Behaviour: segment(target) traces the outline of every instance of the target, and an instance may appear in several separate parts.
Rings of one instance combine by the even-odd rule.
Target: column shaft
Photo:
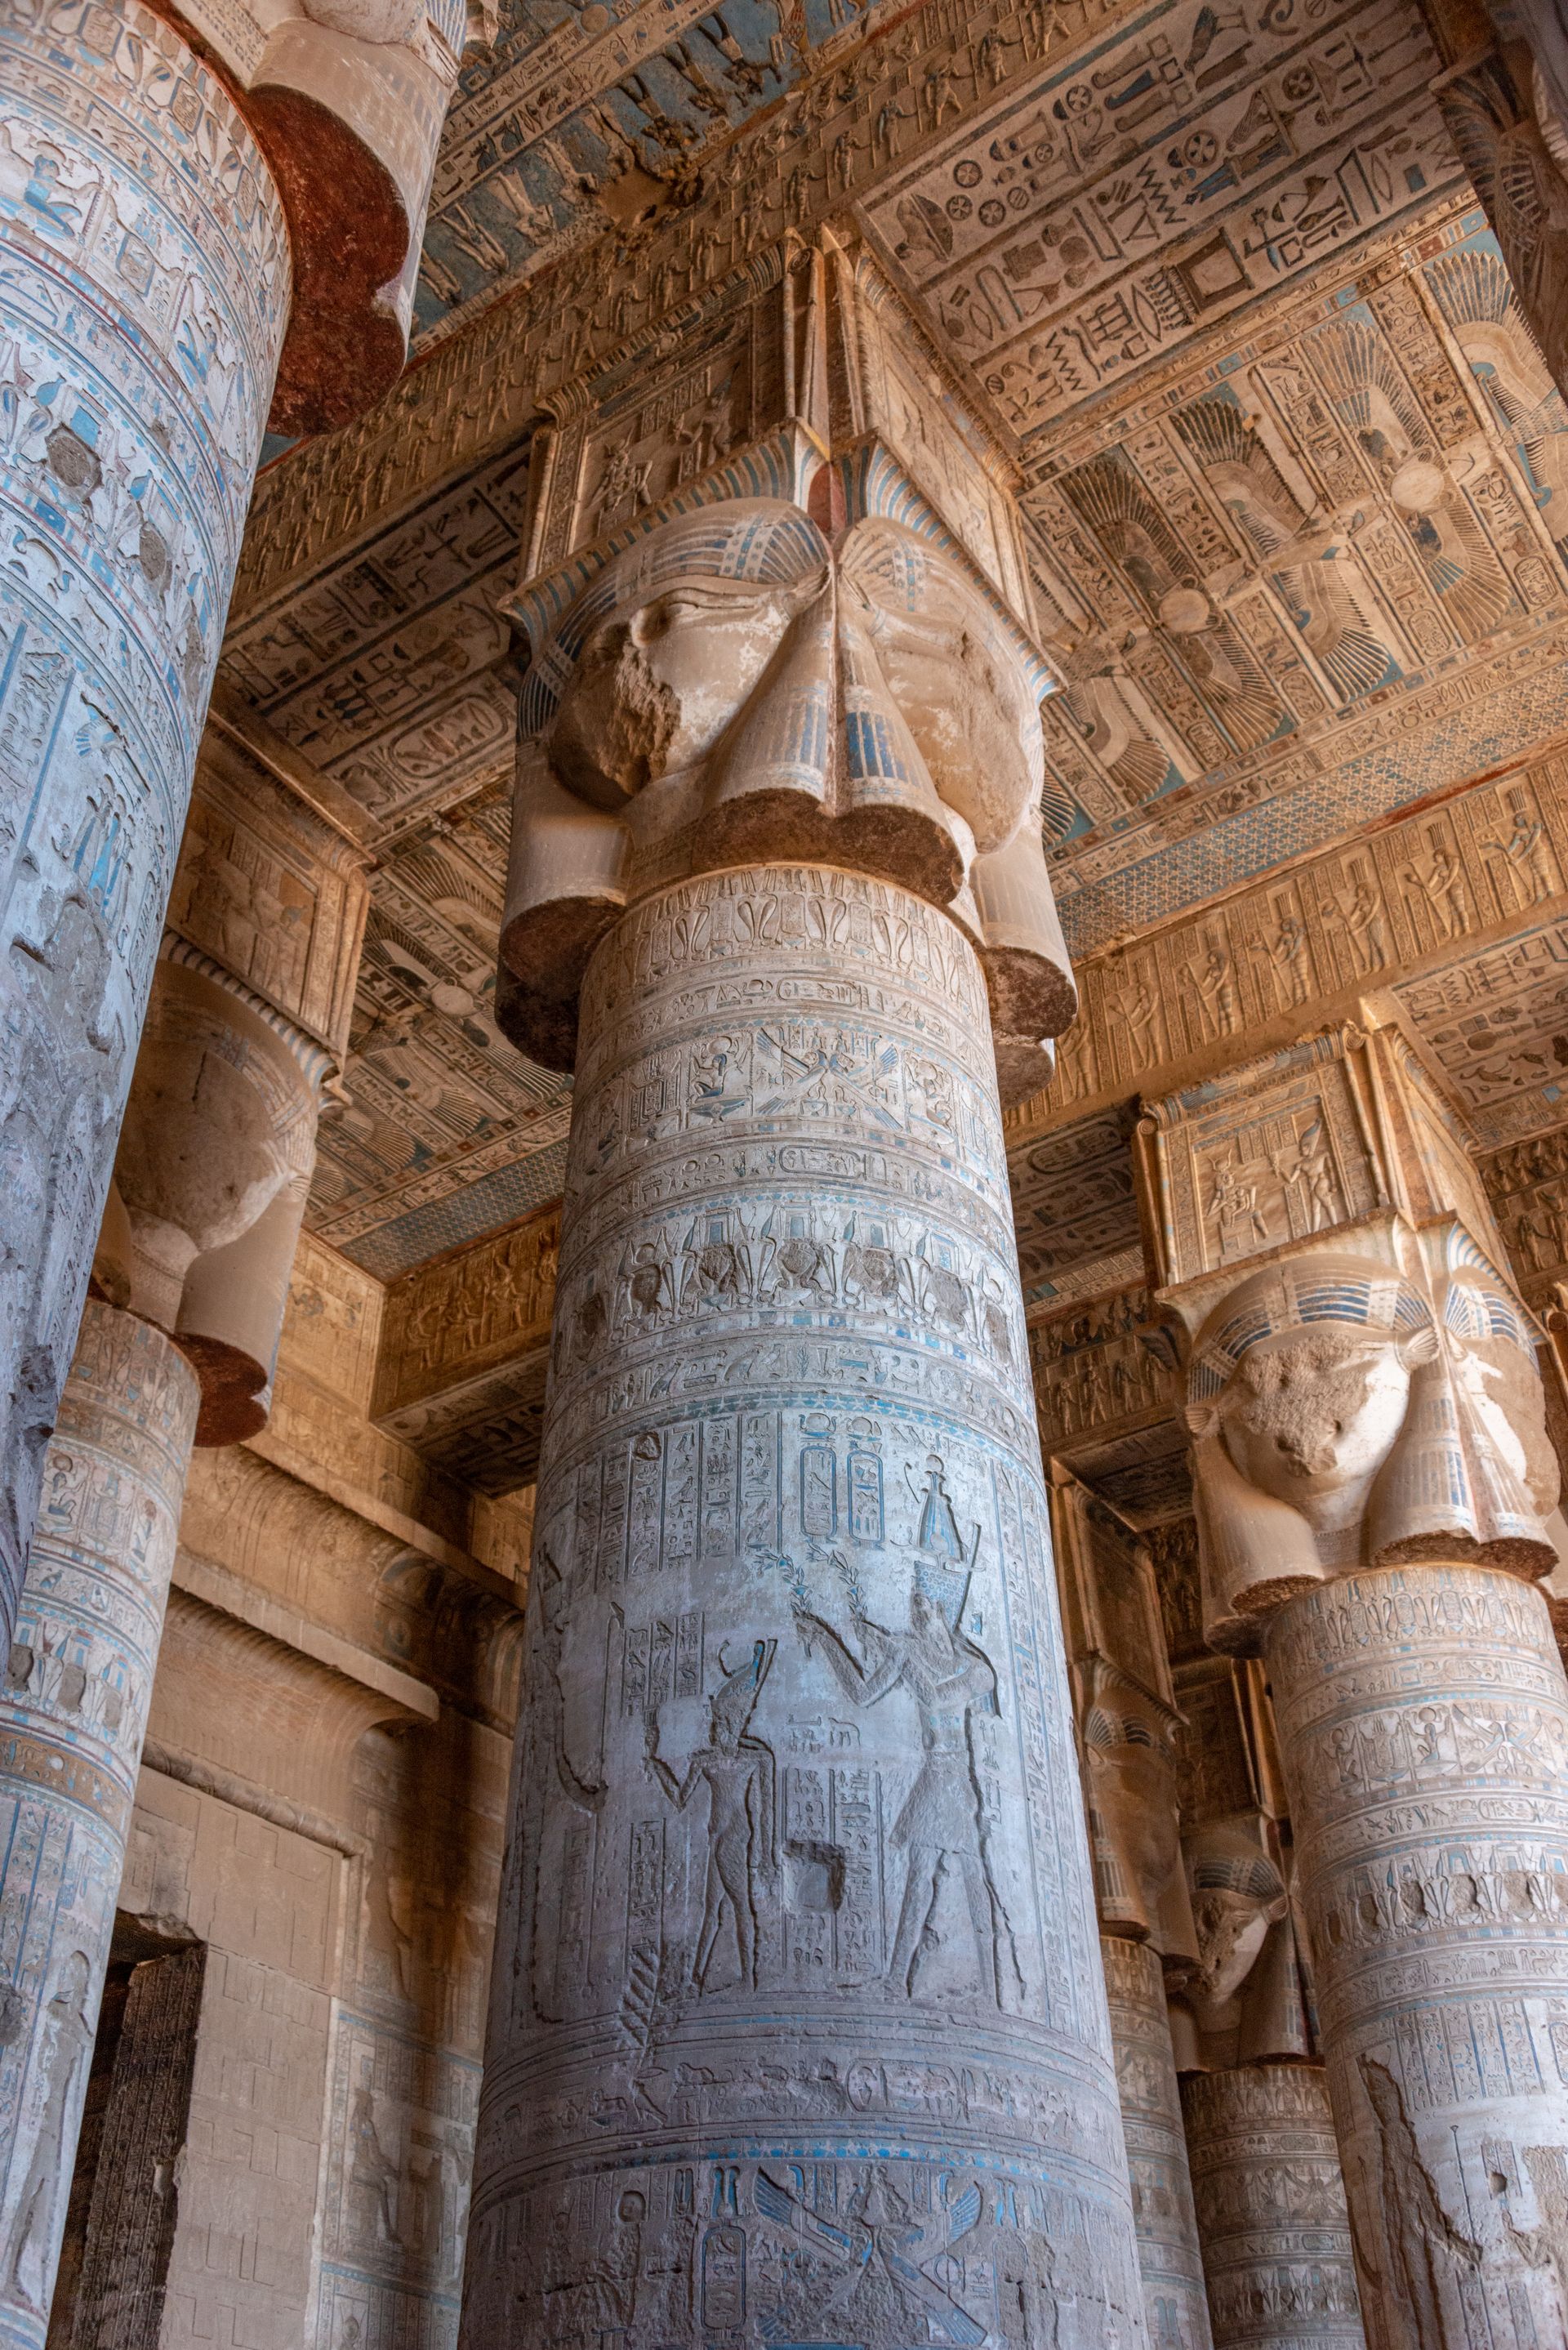
[[[44,1492],[0,1711],[0,2345],[35,2350],[43,2343],[172,1562],[199,1399],[196,1376],[169,1339],[130,1314],[89,1301],[45,1466]]]
[[[1498,1569],[1428,1564],[1365,1572],[1310,1590],[1281,1609],[1266,1639],[1313,1948],[1331,2092],[1357,2242],[1369,2341],[1390,2350],[1525,2350],[1568,2337],[1568,1687],[1541,1596]]]
[[[132,0],[16,0],[0,15],[0,65],[7,137],[0,177],[0,524],[7,551],[0,588],[0,858],[6,942],[0,967],[0,1183],[7,1204],[0,1259],[0,1638],[10,1635],[46,1442],[74,1341],[171,879],[288,304],[291,270],[282,208],[259,149],[220,84],[162,19]]]
[[[1314,2065],[1248,2065],[1186,2076],[1181,2088],[1193,2190],[1199,2217],[1216,2350],[1361,2350],[1364,2342],[1342,2173],[1324,2073]]]
[[[1208,2350],[1211,2334],[1160,1957],[1150,1946],[1104,1934],[1101,1945],[1133,2199],[1134,2216],[1150,2350]]]
[[[680,881],[637,903],[596,951],[585,987],[530,1607],[531,1659],[517,1755],[471,2221],[464,2340],[474,2350],[598,2336],[631,2346],[754,2340],[874,2345],[1141,2341],[1142,2314],[1032,1401],[984,986],[974,951],[949,919],[895,886],[824,867],[771,865]]]

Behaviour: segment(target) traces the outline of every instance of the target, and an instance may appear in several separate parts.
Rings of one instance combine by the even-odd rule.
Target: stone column
[[[260,9],[192,2],[191,24],[226,78],[198,59],[174,22],[133,0],[12,0],[0,16],[0,520],[7,552],[0,594],[0,856],[5,914],[0,990],[0,1182],[7,1205],[0,1261],[0,1638],[9,1635],[55,1404],[73,1346],[172,874],[256,461],[282,358],[275,421],[293,432],[344,422],[388,385],[401,364],[408,288],[397,283],[417,238],[456,49],[400,0],[360,0],[352,37],[289,0]]]
[[[1536,1578],[1556,1563],[1548,1528],[1558,1496],[1529,1316],[1497,1267],[1507,1261],[1461,1134],[1394,1030],[1340,1030],[1148,1107],[1143,1165],[1168,1284],[1159,1294],[1190,1333],[1185,1404],[1193,1439],[1206,1634],[1215,1646],[1262,1651],[1272,1682],[1368,2340],[1381,2350],[1470,2350],[1563,2340],[1568,2324],[1563,2245],[1568,2242],[1568,1688]]]
[[[1212,2338],[1199,2240],[1161,1959],[1153,1948],[1114,1935],[1102,1935],[1101,1945],[1133,2201],[1147,2325],[1151,2350],[1204,2350]]]
[[[1186,1720],[1182,1740],[1183,1838],[1199,1954],[1181,1988],[1182,2099],[1215,2343],[1220,2350],[1254,2343],[1276,2350],[1361,2350],[1364,2341],[1344,2183],[1299,1950],[1295,1911],[1282,1869],[1288,1847],[1271,1711],[1258,1663],[1199,1652],[1189,1631],[1199,1612],[1183,1596],[1166,1615],[1178,1628],[1174,1676]],[[1167,1540],[1162,1561],[1172,1578],[1196,1577],[1195,1543]]]
[[[46,1464],[43,1497],[0,1709],[0,1819],[5,1826],[0,1885],[0,2149],[6,2161],[0,2190],[0,2343],[35,2350],[43,2344],[109,1941],[200,1394],[196,1375],[170,1338],[130,1313],[89,1300]]]
[[[1246,2065],[1186,2075],[1180,2087],[1192,2187],[1198,2210],[1215,2350],[1362,2350],[1363,2334],[1340,2159],[1324,2073],[1315,2065]]]
[[[948,917],[891,884],[805,863],[749,868],[674,885],[630,910],[591,964],[585,997],[533,1587],[533,1639],[471,2227],[469,2342],[520,2349],[598,2294],[659,2341],[761,2324],[789,2340],[900,2340],[916,2326],[967,2342],[1001,2327],[1007,2295],[1036,2313],[1075,2303],[1088,2340],[1135,2324],[1130,2226],[1028,1393],[982,985],[974,953]]]
[[[1374,2340],[1429,2343],[1443,2350],[1568,2339],[1568,1687],[1542,1596],[1511,1574],[1469,1562],[1429,1561],[1356,1574],[1302,1594],[1272,1617],[1265,1643],[1294,1816],[1333,2092]]]
[[[1065,1015],[1068,983],[1044,936],[1029,642],[960,545],[860,511],[831,546],[806,513],[809,445],[787,428],[752,461],[727,447],[721,475],[517,598],[537,653],[525,703],[505,948],[514,984],[506,1016],[576,1071],[530,1598],[530,1638],[475,2164],[462,2336],[470,2350],[515,2350],[597,2330],[629,2344],[1143,2342],[1141,2301],[1027,1366],[987,995],[1020,1051]],[[823,353],[767,339],[821,328],[823,309],[760,287],[744,369],[756,434],[769,387],[822,385]],[[588,388],[531,543],[560,548],[604,516],[578,483],[607,433]],[[728,494],[770,476],[781,448],[800,452],[802,501]],[[987,859],[1017,858],[1019,889],[980,903]],[[884,478],[862,446],[849,484]]]
[[[132,0],[47,7],[23,3],[0,20],[5,163],[0,165],[0,513],[11,554],[0,596],[0,810],[5,879],[5,1045],[0,1055],[0,1185],[8,1205],[0,1258],[0,1634],[8,1637],[58,1387],[69,1362],[184,816],[191,773],[290,300],[289,255],[282,202],[253,134],[219,82],[169,25]]]
[[[313,1147],[317,1099],[310,1073],[327,1055],[285,1035],[213,973],[161,961],[117,1164],[117,1182],[57,1430],[45,1454],[42,1499],[0,1701],[0,2345],[36,2350],[43,2344],[192,1441],[224,1442],[266,1386],[283,1302],[275,1263],[292,1254],[298,1213],[279,1221],[275,1205],[297,1196]],[[243,1252],[252,1233],[266,1242],[261,1270]]]
[[[1108,2003],[1149,2340],[1162,2350],[1208,2350],[1210,2333],[1166,1994],[1167,1974],[1180,1981],[1197,1960],[1196,1939],[1180,1846],[1175,1743],[1179,1728],[1148,1546],[1123,1519],[1057,1461],[1051,1468],[1052,1515],[1085,1793]]]

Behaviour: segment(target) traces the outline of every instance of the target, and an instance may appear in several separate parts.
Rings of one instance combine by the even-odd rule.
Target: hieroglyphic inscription
[[[0,496],[8,550],[0,617],[0,864],[5,873],[5,1074],[0,1160],[8,1213],[0,1265],[0,1629],[10,1625],[33,1518],[43,1449],[74,1340],[185,813],[195,752],[287,307],[291,273],[281,204],[259,151],[223,90],[171,29],[132,0],[116,11],[73,0],[49,12],[12,10],[0,28],[0,233],[6,251],[0,306]]]
[[[199,1398],[195,1374],[165,1336],[130,1315],[94,1300],[88,1306],[55,1437],[46,1455],[42,1506],[0,1701],[0,1817],[4,1818],[5,1872],[0,1918],[0,2324],[9,2341],[43,2350],[97,2013],[109,1952]]]
[[[1049,1097],[1052,1114],[1103,1095],[1153,1088],[1155,1070],[1192,1055],[1216,1058],[1241,1039],[1286,1014],[1301,1034],[1315,1004],[1345,991],[1395,980],[1415,964],[1517,915],[1522,885],[1529,903],[1548,904],[1568,853],[1568,825],[1557,763],[1550,760],[1535,770],[1490,785],[1299,867],[1289,880],[1292,916],[1302,926],[1305,983],[1282,996],[1252,943],[1279,927],[1281,884],[1259,885],[1191,914],[1151,937],[1078,965],[1084,1015],[1062,1041],[1060,1066]],[[1487,856],[1485,843],[1534,837],[1542,856],[1520,868]]]
[[[1185,2077],[1182,2102],[1216,2350],[1309,2342],[1324,2350],[1362,2350],[1364,2338],[1345,2195],[1324,2074],[1315,2066],[1241,2066]]]
[[[1563,1797],[1568,1698],[1546,1608],[1537,1593],[1498,1570],[1432,1565],[1355,1576],[1310,1592],[1278,1617],[1268,1648],[1347,2192],[1364,2238],[1369,2339],[1397,2342],[1407,2313],[1419,2339],[1446,2350],[1478,2350],[1507,2324],[1516,2341],[1556,2339],[1568,2321],[1557,2262],[1537,2251],[1552,2241],[1553,2169],[1568,2143],[1568,1805]]]
[[[1102,1946],[1121,2107],[1133,2182],[1139,2258],[1150,2350],[1175,2345],[1199,2350],[1210,2341],[1209,2313],[1160,1958],[1153,1946],[1106,1935]]]
[[[465,2328],[472,2344],[524,2343],[597,2294],[635,2334],[686,2345],[744,2324],[792,2340],[1005,2339],[1007,2295],[1105,2332],[1137,2308],[1055,1611],[981,981],[975,957],[944,917],[886,884],[814,868],[768,867],[691,880],[641,900],[597,953],[585,993],[538,1520],[531,1670],[493,1993]],[[1011,2185],[985,2167],[1005,2146]]]

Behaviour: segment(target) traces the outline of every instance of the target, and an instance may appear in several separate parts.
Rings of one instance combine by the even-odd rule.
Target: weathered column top
[[[522,582],[506,608],[528,643],[498,1015],[520,1046],[548,1066],[573,1065],[580,981],[594,946],[637,897],[690,873],[791,858],[837,865],[901,885],[949,911],[978,946],[986,972],[1005,1092],[1035,1090],[1049,1073],[1041,1047],[1072,1018],[1076,1004],[1044,864],[1039,814],[1044,766],[1037,704],[1052,682],[1034,638],[1008,467],[870,259],[831,236],[814,248],[791,239],[731,315],[667,358],[669,431],[646,447],[625,437],[627,387],[614,369],[573,387],[540,439]]]
[[[1557,1567],[1559,1467],[1548,1436],[1536,1349],[1542,1335],[1502,1269],[1508,1259],[1460,1124],[1401,1035],[1367,1011],[1364,1025],[1339,1027],[1146,1106],[1138,1138],[1139,1180],[1159,1304],[1185,1334],[1182,1399],[1192,1442],[1207,1640],[1220,1649],[1254,1650],[1272,1610],[1310,1586],[1366,1566],[1432,1559],[1491,1565],[1536,1580]]]
[[[294,300],[271,412],[275,429],[291,433],[331,431],[357,418],[396,381],[404,365],[425,220],[441,133],[467,36],[465,0],[151,0],[151,6],[194,39],[228,86],[267,158],[287,213],[294,269]]]

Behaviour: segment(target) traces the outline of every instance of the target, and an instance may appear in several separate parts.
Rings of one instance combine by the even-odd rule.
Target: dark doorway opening
[[[177,2213],[180,2157],[186,2142],[206,1950],[203,1944],[164,1936],[123,1913],[118,1916],[95,2043],[46,2350],[157,2350]]]

